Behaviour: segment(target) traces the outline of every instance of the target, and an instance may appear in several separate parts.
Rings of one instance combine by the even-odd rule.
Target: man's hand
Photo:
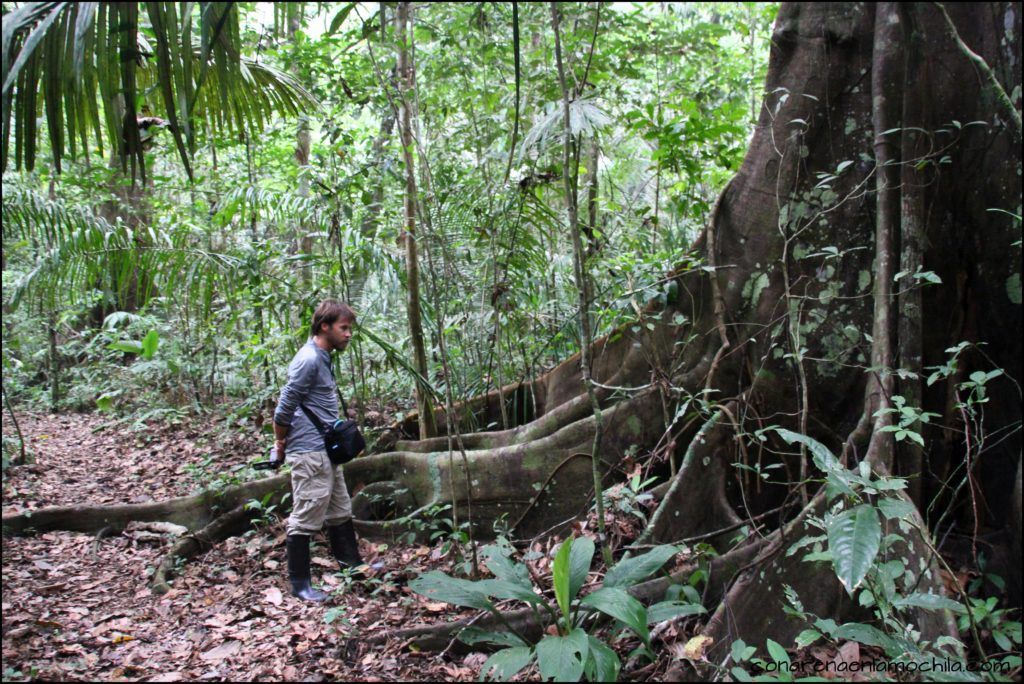
[[[275,441],[274,447],[277,457],[274,463],[275,470],[279,468],[285,463],[285,456],[287,435],[290,430],[290,425],[281,425],[274,421],[273,426]]]

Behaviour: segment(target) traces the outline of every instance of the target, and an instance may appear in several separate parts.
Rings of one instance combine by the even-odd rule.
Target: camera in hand
[[[273,470],[280,466],[282,462],[278,460],[276,448],[272,447],[269,452],[268,456],[268,460],[250,462],[249,465],[255,470]]]

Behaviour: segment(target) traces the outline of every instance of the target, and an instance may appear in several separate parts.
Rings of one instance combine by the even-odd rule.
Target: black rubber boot
[[[366,567],[360,555],[353,523],[350,519],[344,523],[327,527],[327,534],[334,557],[338,560],[342,570],[365,572]]]
[[[310,558],[310,537],[306,535],[288,535],[286,539],[287,549],[288,571],[293,595],[308,602],[321,602],[328,598],[326,594],[314,588],[311,583]]]

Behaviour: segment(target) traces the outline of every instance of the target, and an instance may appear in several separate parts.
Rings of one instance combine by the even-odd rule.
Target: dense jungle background
[[[2,2],[3,271],[3,679],[137,680],[790,680],[801,675],[860,680],[1018,680],[1021,676],[1021,5],[1014,3],[440,3]],[[370,446],[345,468],[370,578],[339,572],[322,540],[314,548],[315,581],[333,595],[324,606],[302,604],[286,591],[283,517],[290,507],[289,474],[251,469],[272,445],[271,419],[289,360],[306,340],[312,309],[328,296],[349,302],[359,317],[352,346],[333,360],[340,387]]]

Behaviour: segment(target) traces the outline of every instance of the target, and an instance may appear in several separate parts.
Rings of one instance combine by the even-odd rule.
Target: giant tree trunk
[[[765,103],[743,167],[725,190],[699,245],[714,270],[677,273],[678,296],[666,304],[651,303],[647,313],[663,313],[653,333],[628,326],[593,344],[594,378],[604,386],[647,388],[636,392],[599,392],[606,413],[604,467],[610,470],[629,447],[673,443],[683,459],[672,509],[648,533],[659,542],[718,529],[779,505],[788,493],[778,487],[744,489],[731,464],[746,457],[737,436],[771,425],[806,431],[838,452],[849,435],[850,459],[861,460],[870,444],[872,468],[914,478],[913,500],[958,508],[951,519],[961,529],[1000,529],[1007,523],[1020,450],[1020,394],[1012,379],[1021,378],[1020,241],[1020,158],[1013,118],[955,41],[935,5],[888,6],[879,11],[863,5],[795,4],[783,6],[775,28]],[[503,391],[528,402],[530,421],[508,430],[466,435],[473,471],[491,473],[473,492],[475,510],[510,511],[520,536],[547,529],[588,507],[581,461],[595,426],[575,356],[541,378]],[[790,568],[772,548],[761,561],[773,572],[738,583],[726,598],[734,615],[730,634],[755,641],[783,629],[782,592],[770,578],[792,571],[792,582],[819,598],[814,607],[835,615],[850,608],[837,581],[811,565]],[[350,466],[349,482],[392,482],[409,487],[408,508],[448,498],[449,465],[443,440],[398,441],[393,451]],[[948,7],[960,37],[992,67],[1005,92],[1019,93],[1020,13],[1011,5]],[[667,371],[680,402],[708,387],[716,398],[734,398],[726,427],[684,417],[666,430],[653,379]],[[892,436],[871,414],[901,392],[941,418],[923,427],[925,449],[893,451]],[[983,424],[970,425],[952,401],[972,371],[1005,369],[991,384]],[[950,360],[946,350],[962,341],[984,346],[960,356],[956,373],[925,387],[920,376],[897,377],[900,367],[919,374]],[[464,428],[500,421],[498,392],[459,406]],[[966,501],[948,499],[941,482],[971,455],[973,485],[961,489]],[[521,469],[541,463],[553,474],[552,492],[535,502]],[[911,253],[901,263],[937,276],[895,275],[903,246]],[[790,457],[783,463],[794,478],[808,468]],[[716,614],[708,632],[721,637],[728,631]],[[907,553],[921,556],[924,541],[910,538]],[[976,442],[998,434],[978,459]],[[888,262],[885,282],[874,283],[877,267]],[[823,510],[820,497],[810,499],[805,513]],[[931,620],[926,633],[945,630],[943,619]],[[876,242],[876,225],[892,233]],[[401,430],[415,435],[415,416]],[[673,326],[678,313],[689,323]]]
[[[751,561],[732,568],[707,607],[714,612],[705,632],[716,640],[709,657],[720,662],[733,638],[761,644],[769,636],[789,647],[795,626],[784,619],[782,583],[790,584],[813,612],[840,620],[853,606],[833,574],[783,552],[824,509],[824,494],[807,488],[804,506],[789,486],[746,480],[733,464],[780,465],[791,481],[820,474],[778,443],[753,441],[753,431],[773,425],[807,432],[853,463],[863,460],[877,472],[916,477],[914,500],[938,505],[921,509],[921,528],[937,524],[938,512],[952,505],[950,520],[963,530],[1001,529],[1019,509],[1021,335],[1019,218],[1021,189],[1018,132],[991,84],[957,45],[936,5],[890,5],[878,11],[869,4],[784,4],[777,19],[761,118],[742,167],[723,192],[697,245],[712,270],[679,268],[669,301],[650,303],[644,313],[654,327],[628,325],[591,345],[592,372],[603,413],[602,470],[610,475],[627,450],[639,446],[638,459],[665,445],[682,461],[644,540],[659,543],[704,534],[723,552],[730,539],[713,534],[750,517],[782,507],[765,539],[733,550]],[[589,449],[596,425],[576,355],[541,377],[457,406],[461,429],[500,421],[502,396],[523,404],[524,423],[502,431],[465,434],[475,522],[484,535],[503,513],[521,538],[560,527],[590,506]],[[344,468],[362,533],[387,533],[391,518],[451,499],[467,501],[462,459],[450,459],[446,437],[404,442],[397,433],[394,450],[355,460]],[[960,39],[991,66],[1005,91],[1019,96],[1020,13],[1017,5],[949,6]],[[868,407],[891,401],[891,392],[917,396],[922,409],[940,415],[923,428],[924,450],[892,452],[891,433],[880,433]],[[1006,372],[989,380],[983,422],[971,423],[955,405],[971,372],[999,368]],[[926,369],[948,363],[947,349],[963,341],[985,346],[962,353],[952,374],[929,385],[892,375],[899,368]],[[906,275],[875,284],[876,263],[898,264],[901,245],[914,248],[909,262],[938,277]],[[908,534],[901,552],[924,561],[925,588],[937,577],[925,534]],[[920,327],[898,324],[899,309],[884,326],[886,304],[920,307]],[[670,397],[692,408],[666,427],[662,402],[667,377]],[[942,615],[921,615],[916,619],[925,639],[948,629]],[[951,498],[942,480],[962,475],[967,464],[972,481]],[[397,429],[409,438],[420,432],[414,418]],[[383,507],[369,495],[402,491]],[[701,393],[720,403],[694,413]],[[892,232],[892,244],[875,238],[879,224]],[[876,151],[889,161],[883,170],[876,166]],[[871,368],[873,357],[896,368]]]

